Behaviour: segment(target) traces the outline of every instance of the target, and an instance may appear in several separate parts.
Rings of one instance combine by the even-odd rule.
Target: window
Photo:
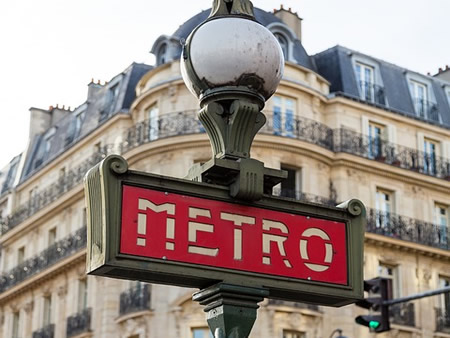
[[[392,192],[387,191],[383,189],[377,189],[376,194],[376,199],[375,203],[376,211],[376,226],[386,228],[390,226],[390,217],[393,210],[393,196]]]
[[[370,66],[366,65],[362,63],[356,63],[355,68],[356,75],[357,81],[359,87],[361,98],[366,101],[375,102],[375,87],[374,68]]]
[[[286,166],[282,164],[280,169],[287,171],[288,175],[286,180],[282,181],[280,185],[281,190],[280,192],[280,196],[293,198],[300,199],[302,187],[301,186],[301,169],[297,169],[290,167]]]
[[[75,122],[75,131],[74,136],[75,138],[79,136],[81,130],[82,124],[84,120],[85,115],[85,111],[82,111],[76,115]]]
[[[434,141],[429,139],[424,139],[424,160],[423,169],[425,173],[433,175],[436,174],[436,168],[437,146],[437,142]]]
[[[25,247],[23,246],[24,247],[20,247],[17,252],[17,264],[19,265],[23,263],[24,262],[25,254]]]
[[[368,143],[369,158],[374,159],[376,159],[382,156],[382,146],[383,142],[382,142],[386,131],[384,126],[375,123],[369,122],[368,131]]]
[[[396,266],[385,264],[380,262],[379,264],[378,271],[378,275],[381,277],[387,278],[391,280],[392,282],[392,297],[395,298],[400,297],[399,283],[398,278],[398,269]]]
[[[12,338],[18,338],[20,337],[19,333],[20,325],[20,312],[18,311],[13,313],[12,331]]]
[[[43,327],[47,326],[47,325],[51,324],[52,306],[52,302],[51,295],[49,295],[44,297],[43,312]]]
[[[285,60],[288,60],[289,56],[289,46],[288,41],[285,36],[279,33],[274,33],[274,35],[278,41],[282,49]]]
[[[294,118],[296,105],[296,101],[295,99],[279,96],[274,96],[273,101],[273,129],[275,135],[282,135],[286,136],[293,137],[294,127]]]
[[[200,328],[192,328],[192,338],[213,338],[213,336],[209,328],[207,327],[202,327]]]
[[[167,44],[165,43],[159,47],[157,54],[157,66],[161,65],[167,62]]]
[[[88,294],[87,279],[83,279],[78,281],[78,312],[81,312],[87,308],[87,298]]]
[[[441,204],[435,203],[435,222],[438,227],[438,229],[439,243],[443,244],[447,244],[448,239],[449,217],[449,207]]]
[[[427,117],[428,95],[427,85],[414,81],[410,81],[410,89],[416,114],[420,117],[425,118]]]
[[[291,330],[283,330],[283,338],[306,338],[306,334],[303,332]]]
[[[49,246],[53,245],[56,241],[56,239],[57,231],[56,226],[48,231],[48,246]]]
[[[450,293],[444,293],[439,296],[439,307],[443,315],[445,315],[445,313],[448,317],[450,314]],[[440,277],[439,280],[439,288],[441,288],[450,287],[450,278],[444,277]]]
[[[158,120],[159,114],[159,110],[158,106],[155,104],[148,109],[148,116],[149,122],[148,126],[149,130],[149,141],[156,140],[158,137],[159,130],[158,126],[159,126]]]

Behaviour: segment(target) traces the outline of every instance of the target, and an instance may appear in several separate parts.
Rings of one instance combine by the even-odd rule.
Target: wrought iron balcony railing
[[[83,333],[87,333],[91,331],[91,315],[92,311],[91,308],[86,308],[86,309],[72,316],[68,317],[67,321],[66,332],[66,337],[69,338],[79,335]]]
[[[269,305],[282,306],[286,306],[295,308],[300,309],[306,309],[314,311],[319,312],[319,306],[314,304],[310,304],[297,302],[283,301],[284,300],[269,299],[267,304]]]
[[[432,156],[428,153],[423,152],[415,149],[387,142],[379,139],[375,143],[374,139],[356,132],[346,129],[336,129],[334,132],[334,151],[347,153],[378,161],[387,164],[401,168],[444,179],[450,180],[450,159],[443,158],[438,156]]]
[[[11,230],[22,222],[36,213],[40,210],[54,201],[80,183],[81,183],[87,171],[103,159],[108,154],[113,151],[113,146],[104,146],[75,168],[69,171],[64,175],[44,189],[39,191],[35,194],[27,201],[19,206],[15,211],[0,224],[1,225],[0,232],[3,234]]]
[[[274,119],[270,112],[266,112],[267,122],[260,132],[264,134],[284,136],[317,145],[333,152],[343,152],[381,162],[390,165],[439,178],[450,180],[450,160],[435,156],[410,148],[390,143],[378,138],[373,138],[345,129],[332,129],[323,124],[313,120],[294,116],[289,126],[274,123]],[[0,223],[0,232],[4,234],[58,198],[81,182],[86,172],[108,154],[112,152],[123,154],[141,145],[161,139],[173,136],[204,133],[205,131],[196,117],[198,111],[190,110],[189,111],[167,114],[155,119],[146,120],[135,125],[125,133],[123,143],[118,147],[111,145],[105,146],[76,168],[70,171],[46,189],[40,191]]]
[[[55,325],[53,324],[49,324],[41,329],[32,333],[32,338],[52,338],[54,337]]]
[[[448,307],[447,309],[437,308],[436,311],[436,331],[440,332],[449,333],[450,333],[450,310]]]
[[[400,303],[398,304],[394,304],[389,307],[390,319],[392,323],[405,326],[415,327],[415,310],[414,303]]]
[[[74,233],[55,243],[39,254],[26,260],[8,272],[0,276],[0,293],[16,285],[34,275],[44,270],[65,258],[85,248],[87,235],[86,226],[78,230]]]
[[[404,216],[401,216],[394,213],[388,213],[369,208],[367,210],[367,215],[368,221],[366,231],[390,237],[412,242],[429,246],[447,250],[450,250],[450,239],[448,234],[449,228],[446,226],[441,226]]]
[[[438,107],[436,103],[428,101],[424,99],[418,98],[413,98],[414,106],[416,113],[420,118],[425,119],[429,119],[435,122],[440,122],[439,119]]]
[[[359,85],[360,93],[362,99],[368,102],[384,105],[386,104],[385,97],[384,87],[375,84],[370,82],[363,81],[359,81]]]
[[[132,313],[141,311],[150,310],[151,293],[149,285],[147,284],[138,283],[137,285],[124,292],[120,294],[120,298],[119,315],[121,316]]]

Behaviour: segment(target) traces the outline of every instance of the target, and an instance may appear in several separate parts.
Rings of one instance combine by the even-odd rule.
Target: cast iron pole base
[[[193,295],[193,300],[198,302],[202,305],[206,306],[204,310],[207,314],[207,320],[209,327],[215,338],[248,338],[257,316],[258,303],[270,294],[267,290],[260,288],[251,288],[234,285],[220,283],[198,292]]]

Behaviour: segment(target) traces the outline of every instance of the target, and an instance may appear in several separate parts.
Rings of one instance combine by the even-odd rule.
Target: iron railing
[[[379,139],[375,142],[375,139],[347,129],[336,129],[334,132],[334,151],[347,153],[378,161],[390,165],[443,179],[450,180],[450,160],[439,156],[432,156],[428,153],[411,148],[395,144]]]
[[[39,254],[26,260],[8,272],[0,276],[0,292],[3,292],[19,283],[44,270],[65,258],[85,248],[87,235],[86,226],[78,230],[74,233],[57,242],[50,246]]]
[[[286,197],[295,199],[301,201],[319,204],[331,206],[336,206],[337,204],[336,200],[332,198],[329,198],[308,193],[307,193],[292,189],[288,189],[274,188],[272,195],[282,197]]]
[[[390,165],[439,178],[450,180],[450,160],[435,156],[410,148],[387,142],[379,138],[375,139],[347,129],[332,129],[321,123],[307,118],[293,117],[289,128],[274,122],[273,113],[265,112],[267,119],[266,125],[262,128],[261,133],[272,135],[279,135],[296,139],[317,145],[333,152],[343,152],[378,161]],[[95,153],[76,168],[70,171],[46,189],[40,191],[0,223],[0,231],[4,234],[55,200],[81,182],[86,172],[108,154],[113,152],[123,154],[141,145],[164,138],[180,135],[196,134],[205,132],[197,118],[197,110],[186,111],[163,115],[158,118],[145,120],[137,124],[126,131],[123,142],[118,146],[105,146]]]
[[[416,113],[420,118],[424,119],[428,119],[432,120],[436,122],[439,122],[439,118],[438,107],[436,103],[424,99],[418,98],[413,98],[414,106]]]
[[[143,311],[152,309],[150,307],[151,295],[150,288],[148,284],[137,283],[138,284],[126,291],[120,294],[120,298],[119,315],[122,316],[131,313]]]
[[[440,332],[449,333],[450,333],[450,309],[446,308],[448,309],[437,308],[436,311],[436,331]]]
[[[49,324],[41,329],[33,332],[32,334],[32,338],[52,338],[54,337],[55,325],[53,324]]]
[[[314,311],[319,312],[319,306],[315,304],[310,304],[298,302],[285,301],[281,300],[273,299],[269,299],[267,304],[269,305],[282,306],[286,306],[295,308],[300,309],[306,309]]]
[[[384,87],[375,84],[370,82],[364,81],[359,81],[359,86],[361,97],[365,101],[382,105],[386,105]]]
[[[375,209],[367,208],[367,219],[368,219],[366,231],[377,234],[420,244],[447,250],[450,250],[450,243],[448,234],[449,228],[446,226],[441,226],[431,223],[391,213],[383,212]]]
[[[52,184],[36,193],[28,200],[22,204],[8,217],[1,223],[0,233],[3,234],[11,230],[28,218],[57,199],[80,183],[81,183],[87,171],[108,155],[116,150],[111,146],[104,146],[94,153],[75,168],[67,172]]]
[[[415,327],[415,310],[414,303],[400,303],[389,306],[390,321],[395,324],[406,326]]]
[[[69,338],[79,335],[83,333],[91,332],[91,315],[92,311],[91,308],[87,308],[82,311],[72,316],[68,317],[67,321],[66,330],[66,337]]]

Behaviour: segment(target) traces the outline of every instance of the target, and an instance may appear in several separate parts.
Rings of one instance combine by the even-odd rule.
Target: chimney
[[[100,84],[100,80],[99,79],[97,83],[94,82],[94,79],[92,79],[90,83],[88,85],[88,96],[87,98],[88,102],[91,102],[98,92],[103,86]]]
[[[290,8],[286,10],[283,5],[281,5],[279,10],[274,10],[274,15],[278,18],[282,20],[296,35],[299,40],[303,39],[302,38],[302,20],[298,15],[298,13],[294,13],[291,8]]]
[[[51,110],[46,110],[33,107],[29,109],[30,113],[29,137],[32,141],[36,135],[43,133],[51,127],[52,119],[52,115]]]

